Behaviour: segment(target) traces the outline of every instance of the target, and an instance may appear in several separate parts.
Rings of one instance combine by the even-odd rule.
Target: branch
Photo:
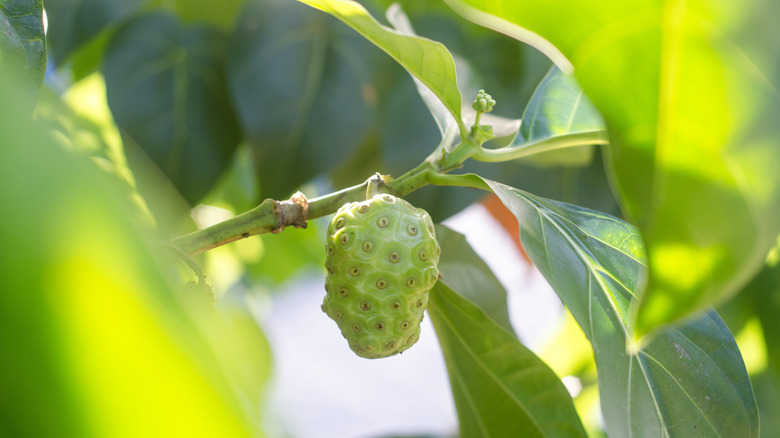
[[[428,184],[461,186],[486,189],[484,182],[472,175],[444,175],[461,166],[464,161],[472,157],[492,155],[493,151],[483,149],[482,144],[492,138],[492,128],[475,124],[467,135],[462,135],[462,141],[450,150],[441,147],[418,166],[396,179],[374,175],[365,182],[309,201],[301,192],[296,193],[290,200],[282,201],[267,199],[256,207],[233,218],[206,228],[170,240],[164,243],[175,247],[189,255],[195,255],[228,243],[255,235],[266,233],[279,233],[286,227],[305,228],[308,221],[334,213],[344,204],[365,200],[368,195],[379,190],[401,197]],[[474,104],[478,115],[491,110],[495,101],[481,89]],[[494,161],[505,161],[505,158],[492,157]]]
[[[335,212],[346,203],[366,200],[367,190],[370,184],[377,184],[376,174],[362,184],[350,187],[309,201],[300,191],[289,200],[281,201],[266,199],[258,206],[235,217],[206,228],[170,240],[165,243],[176,247],[186,254],[195,255],[225,244],[255,235],[271,232],[278,233],[288,226],[305,229],[308,220],[326,216]],[[428,173],[436,165],[427,161],[397,179],[386,182],[386,191],[400,197],[430,183]]]

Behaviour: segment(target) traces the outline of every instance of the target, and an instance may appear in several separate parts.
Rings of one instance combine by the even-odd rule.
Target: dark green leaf
[[[447,365],[460,422],[461,437],[515,437],[528,436],[551,437],[584,437],[585,433],[570,396],[558,377],[537,357],[473,304],[439,281],[431,292],[428,310],[441,345]]]
[[[438,267],[442,277],[441,281],[457,290],[458,294],[474,303],[488,316],[509,333],[515,334],[508,315],[506,291],[487,265],[473,250],[466,240],[465,236],[442,225],[436,225],[437,240],[440,244],[442,251]]]
[[[127,18],[137,10],[147,0],[82,0],[78,1],[66,0],[46,0],[45,6],[49,25],[48,33],[49,45],[56,64],[63,64],[70,55],[99,35],[107,28]]]
[[[239,128],[228,95],[224,71],[225,38],[218,32],[207,28],[184,28],[171,16],[155,14],[144,16],[130,22],[117,32],[108,49],[103,68],[107,87],[107,98],[117,124],[125,134],[132,138],[174,184],[188,202],[195,203],[212,187],[229,163],[232,154],[241,138]]]
[[[207,23],[226,30],[232,27],[238,14],[247,0],[200,1],[186,0],[173,0],[173,7],[178,17],[185,23]]]
[[[631,327],[628,317],[629,306],[637,299],[645,265],[644,249],[636,228],[613,217],[594,211],[537,197],[510,187],[485,180],[517,218],[525,250],[578,322],[593,345],[604,417],[609,436],[730,436],[753,437],[758,435],[758,414],[752,390],[742,358],[733,337],[717,314],[711,311],[683,325],[664,328],[644,347],[629,346]]]
[[[440,147],[449,148],[454,141],[458,131],[458,124],[444,103],[422,82],[412,74],[418,92],[434,119],[439,129],[442,136],[442,143]],[[417,36],[408,17],[403,11],[398,3],[395,3],[387,9],[386,15],[388,20],[397,32],[403,35]]]
[[[0,0],[0,70],[6,71],[6,79],[17,81],[24,90],[20,90],[25,96],[24,102],[27,107],[24,112],[31,110],[41,87],[46,69],[46,40],[43,27],[43,9],[41,0]]]
[[[364,55],[371,45],[338,22],[299,3],[286,1],[248,2],[231,39],[229,58],[231,91],[255,159],[262,197],[285,198],[302,184],[321,174],[332,170],[361,145],[369,133],[376,96],[376,86],[371,82],[372,58]],[[365,180],[375,170],[366,168]]]
[[[458,89],[454,62],[448,50],[440,43],[416,36],[400,34],[380,24],[357,2],[338,0],[298,0],[301,2],[326,12],[341,20],[388,54],[432,91],[439,99],[454,118],[460,129],[462,135],[467,131],[461,117],[461,97]]]
[[[492,2],[485,0],[448,0],[449,4],[472,20],[535,44],[563,65],[570,59],[580,84],[605,118],[610,135],[612,181],[628,216],[639,226],[648,248],[649,270],[648,292],[636,303],[638,336],[659,325],[679,319],[726,299],[744,285],[760,267],[771,243],[780,230],[780,179],[776,165],[780,160],[779,97],[769,78],[776,77],[780,29],[771,17],[780,16],[780,2],[761,0],[743,6],[726,0],[702,3],[641,1],[563,2]]]

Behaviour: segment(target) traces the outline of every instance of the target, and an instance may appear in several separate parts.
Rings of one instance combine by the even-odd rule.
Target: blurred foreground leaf
[[[133,222],[131,209],[117,179],[99,171],[91,160],[60,148],[43,134],[46,128],[22,118],[10,104],[0,106],[0,155],[0,203],[3,207],[0,229],[3,250],[0,254],[0,273],[4,292],[0,296],[0,388],[0,436],[21,436],[135,437],[140,436],[258,436],[258,383],[269,360],[260,332],[217,322],[214,309],[170,286],[154,255]],[[253,387],[217,359],[227,357],[227,350],[246,360],[243,365],[259,370]],[[242,354],[244,341],[261,347],[257,354]],[[7,82],[0,81],[0,99],[13,103],[5,88]],[[249,404],[236,394],[243,391],[252,392]],[[226,345],[225,339],[242,339],[242,344]]]
[[[780,179],[776,163],[780,162],[780,123],[780,96],[775,81],[778,77],[777,54],[780,47],[780,28],[772,17],[780,16],[780,3],[772,0],[758,0],[746,5],[724,0],[706,2],[608,1],[555,1],[493,2],[485,0],[450,0],[446,1],[467,18],[520,39],[538,44],[540,35],[556,47],[538,45],[556,60],[560,51],[572,62],[579,83],[605,118],[610,134],[610,162],[613,182],[627,216],[638,225],[647,247],[649,266],[648,292],[633,304],[637,324],[632,327],[639,337],[661,324],[680,319],[729,298],[757,272],[780,229]]]

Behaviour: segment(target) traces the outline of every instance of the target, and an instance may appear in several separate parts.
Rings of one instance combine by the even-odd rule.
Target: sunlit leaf
[[[91,159],[59,147],[45,134],[46,126],[21,119],[4,89],[8,82],[0,80],[0,95],[6,105],[0,106],[3,158],[0,162],[0,186],[15,190],[0,190],[0,203],[5,207],[0,222],[0,275],[5,293],[0,294],[0,387],[0,436],[76,436],[83,437],[128,436],[257,436],[261,434],[249,420],[260,406],[243,404],[236,392],[242,379],[233,379],[220,364],[216,356],[230,352],[247,360],[246,365],[260,369],[268,366],[268,354],[240,355],[235,346],[222,342],[217,349],[203,332],[219,338],[238,339],[263,345],[257,332],[215,323],[212,308],[200,305],[171,286],[148,244],[151,238],[138,230],[117,179],[99,171]]]
[[[758,414],[750,382],[741,356],[733,337],[714,310],[682,325],[663,328],[647,345],[629,347],[632,328],[628,316],[630,304],[636,301],[646,264],[643,247],[637,228],[616,218],[591,210],[538,197],[501,184],[486,180],[505,205],[515,214],[520,225],[524,249],[573,315],[593,345],[606,430],[610,436],[687,436],[700,435],[753,437],[758,435]]]
[[[26,107],[23,112],[29,111],[33,107],[44,77],[46,69],[46,38],[44,34],[43,19],[43,9],[41,0],[0,0],[0,69],[8,71],[6,78],[16,80],[22,87],[26,98],[22,101]]]
[[[777,122],[780,100],[776,86],[776,55],[780,39],[780,29],[772,18],[780,15],[780,2],[760,0],[745,4],[722,0],[708,2],[604,1],[556,1],[493,2],[485,0],[448,0],[448,4],[472,20],[527,41],[530,32],[554,44],[553,57],[559,49],[572,63],[579,83],[605,118],[610,134],[610,171],[625,212],[640,229],[647,246],[649,265],[648,291],[635,305],[638,336],[663,323],[674,321],[726,299],[744,285],[759,268],[780,227],[780,183],[776,163],[780,162],[780,126]]]
[[[566,437],[584,437],[585,433],[570,396],[558,377],[537,357],[472,303],[460,296],[440,281],[431,292],[428,309],[446,360],[460,423],[461,437],[508,437],[513,436]]]
[[[461,97],[458,89],[454,62],[448,50],[440,43],[421,37],[401,34],[379,23],[357,2],[344,0],[298,0],[301,2],[331,14],[351,27],[388,54],[425,85],[439,98],[458,124],[461,133],[465,133],[466,129],[461,117]]]
[[[231,156],[242,136],[228,94],[224,68],[226,40],[219,32],[203,27],[183,28],[172,16],[153,14],[143,16],[130,22],[119,30],[107,50],[103,68],[106,82],[108,102],[117,124],[123,132],[134,140],[174,184],[188,202],[194,204],[209,191],[230,162]]]

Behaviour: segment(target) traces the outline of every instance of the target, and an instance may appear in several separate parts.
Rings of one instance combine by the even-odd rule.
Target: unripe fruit
[[[425,211],[414,207],[404,200],[388,194],[381,194],[365,201],[346,204],[338,210],[328,228],[325,265],[327,272],[325,288],[327,292],[322,307],[323,311],[336,322],[351,348],[357,355],[367,358],[383,358],[403,352],[419,339],[421,321],[428,302],[428,293],[438,279],[438,264],[440,249],[430,217]]]

